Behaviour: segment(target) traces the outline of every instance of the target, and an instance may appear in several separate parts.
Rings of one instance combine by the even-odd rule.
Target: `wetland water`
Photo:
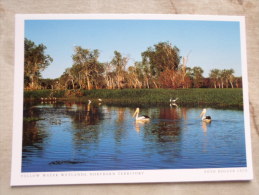
[[[236,167],[242,167],[246,166],[245,140],[244,131],[244,118],[242,110],[215,109],[207,108],[207,115],[212,116],[213,121],[209,124],[202,122],[199,116],[203,108],[166,107],[140,108],[140,114],[144,114],[151,117],[150,122],[145,123],[137,122],[132,116],[136,108],[109,106],[92,102],[91,104],[76,102],[42,103],[31,103],[25,104],[24,111],[24,117],[40,118],[41,120],[28,122],[24,122],[23,133],[22,172],[79,171],[102,170],[134,170],[157,169],[213,168]]]

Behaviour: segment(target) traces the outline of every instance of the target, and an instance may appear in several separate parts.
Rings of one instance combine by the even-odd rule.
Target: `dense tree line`
[[[145,51],[141,53],[142,61],[137,62],[133,65],[129,65],[129,59],[121,54],[119,51],[114,51],[114,56],[110,62],[100,62],[99,57],[100,53],[99,50],[91,50],[76,46],[72,55],[73,63],[71,67],[66,69],[62,75],[56,79],[45,79],[41,78],[41,72],[49,66],[53,60],[49,55],[45,54],[46,47],[42,44],[38,45],[27,39],[25,41],[24,83],[25,89],[85,89],[89,90],[94,89],[112,89],[135,88],[216,88],[235,88],[242,87],[242,78],[234,76],[234,69],[222,69],[224,70],[214,69],[211,70],[208,78],[203,78],[203,68],[196,66],[192,68],[187,66],[188,57],[182,57],[179,55],[180,51],[177,47],[168,42],[161,42],[149,48]]]

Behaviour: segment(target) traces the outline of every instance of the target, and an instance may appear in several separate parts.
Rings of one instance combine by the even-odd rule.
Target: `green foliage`
[[[72,57],[73,61],[73,67],[66,71],[67,77],[66,81],[67,80],[71,80],[72,83],[76,82],[80,85],[80,89],[85,81],[86,87],[87,89],[91,89],[97,87],[95,86],[99,78],[101,77],[98,76],[103,73],[104,69],[103,64],[98,61],[99,56],[99,52],[98,50],[94,50],[92,51],[88,49],[85,49],[79,46],[75,46],[75,52]],[[73,89],[75,88],[73,85]]]
[[[115,71],[118,72],[120,72],[124,70],[128,60],[126,57],[122,57],[121,53],[117,51],[114,51],[114,56],[111,62],[111,64],[115,67]]]
[[[173,99],[178,98],[176,103],[180,106],[192,106],[207,107],[205,106],[214,107],[231,107],[242,108],[243,102],[242,89],[238,88],[220,89],[216,88],[204,89],[179,89],[175,90],[167,89],[128,89],[118,90],[120,89],[112,90],[107,89],[91,90],[66,90],[54,91],[53,96],[59,98],[68,99],[75,98],[81,101],[88,101],[89,98],[94,102],[101,98],[104,103],[112,105],[142,106],[155,105],[170,105],[169,101],[171,97]],[[39,99],[42,97],[47,97],[51,94],[51,90],[36,90],[34,91],[25,91],[24,94],[25,99]],[[66,96],[69,92],[76,92],[71,94],[76,94],[80,92],[80,97],[76,96]]]
[[[167,69],[172,70],[177,70],[180,62],[179,50],[175,45],[174,47],[168,42],[161,42],[159,43],[154,45],[154,47],[150,47],[145,51],[142,54],[143,64],[150,64],[151,71],[152,75],[158,75],[162,72]]]
[[[54,90],[53,97],[59,98],[61,98],[65,97],[65,90],[56,90],[55,92]]]
[[[40,100],[40,98],[46,98],[52,96],[57,98],[61,98],[65,97],[65,90],[54,90],[56,91],[48,90],[32,90],[28,91],[24,91],[24,98],[27,99],[33,99]]]
[[[24,69],[25,85],[31,89],[36,89],[38,80],[39,79],[41,75],[40,74],[46,67],[50,65],[50,64],[53,60],[50,56],[45,54],[45,50],[48,48],[45,45],[41,44],[37,45],[32,41],[25,38],[24,45],[24,53],[25,51],[24,58]]]
[[[111,104],[136,105],[144,105],[142,104],[151,105],[159,105],[170,104],[169,99],[172,98],[172,99],[179,98],[176,103],[180,106],[195,106],[226,107],[243,107],[242,89],[215,89],[180,89],[176,90],[166,89],[134,89],[112,90],[99,90],[83,91],[83,95],[82,99],[95,99],[102,98],[106,103]]]

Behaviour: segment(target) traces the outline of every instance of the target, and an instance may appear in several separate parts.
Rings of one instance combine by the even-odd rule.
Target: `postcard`
[[[17,14],[15,22],[15,52],[13,137],[11,186],[87,184],[189,182],[249,180],[253,179],[249,113],[245,29],[245,18],[241,16],[227,16],[151,14]]]

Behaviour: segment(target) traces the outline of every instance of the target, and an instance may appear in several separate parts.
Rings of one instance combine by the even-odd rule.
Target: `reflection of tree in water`
[[[86,125],[94,125],[98,124],[102,117],[103,117],[102,114],[99,109],[96,105],[83,103],[67,102],[68,103],[65,103],[66,110],[66,114],[68,114],[73,121],[72,122],[76,129],[77,128],[81,128],[85,126]]]
[[[175,142],[180,140],[181,130],[178,122],[159,122],[158,124],[154,124],[152,128],[152,135],[156,135],[157,137],[157,141],[160,142]]]
[[[158,141],[161,142],[172,142],[179,141],[180,136],[181,132],[181,122],[177,108],[175,109],[166,108],[162,108],[160,109],[159,118],[163,120],[160,120],[159,123],[153,125],[152,129],[152,134],[153,134],[157,135]]]
[[[144,134],[145,144],[146,142],[145,150],[149,151],[149,156],[146,157],[152,158],[153,154],[159,154],[163,156],[164,153],[166,157],[173,157],[171,158],[163,159],[169,161],[173,161],[174,157],[178,157],[180,156],[181,146],[181,129],[182,121],[180,116],[179,115],[179,110],[176,109],[178,108],[169,109],[171,108],[160,108],[157,118],[159,119],[157,120],[151,121],[149,124],[144,126]]]
[[[123,107],[119,107],[121,108],[117,108],[118,117],[117,118],[116,122],[121,125],[122,124],[124,123],[125,113],[125,108]]]
[[[187,120],[187,108],[181,108],[182,118],[183,116],[184,120]]]
[[[103,117],[103,115],[100,111],[98,106],[95,105],[90,103],[86,103],[66,102],[65,106],[66,110],[66,114],[72,119],[73,133],[74,137],[73,139],[78,150],[81,149],[82,146],[86,148],[88,143],[97,143],[100,132],[100,130],[97,124],[98,124]]]
[[[116,125],[115,136],[116,143],[121,143],[121,140],[125,133],[126,132],[124,128],[125,116],[125,110],[127,110],[123,107],[119,107],[121,108],[116,108],[117,117],[115,127]]]
[[[22,142],[23,146],[23,150],[27,150],[24,148],[27,146],[33,146],[37,148],[38,149],[42,150],[43,147],[42,144],[43,143],[45,138],[49,136],[48,135],[46,132],[46,131],[41,130],[37,125],[37,120],[41,119],[42,115],[41,110],[39,109],[34,108],[32,103],[30,102],[26,102],[25,104],[24,102],[23,116],[24,120],[23,121],[23,138]],[[35,119],[34,121],[30,121],[31,119]]]
[[[39,129],[35,121],[33,122],[24,122],[23,127],[23,139],[22,144],[23,142],[23,147],[29,146],[33,146],[37,148],[38,149],[42,150],[43,148],[42,144],[44,141],[44,139],[48,137],[48,134],[46,132]]]
[[[165,108],[160,108],[159,116],[157,116],[161,119],[176,120],[180,119],[179,112],[179,108],[171,108],[163,107]]]
[[[22,172],[30,164],[32,160],[32,158],[31,160],[32,153],[34,157],[39,156],[37,157],[42,157],[44,153],[44,148],[46,141],[45,141],[49,136],[48,132],[41,128],[38,124],[39,123],[38,119],[42,118],[44,115],[40,109],[33,107],[33,106],[32,102],[26,103],[28,102],[24,103],[23,112],[23,130],[22,151]],[[42,121],[41,119],[40,122]]]

